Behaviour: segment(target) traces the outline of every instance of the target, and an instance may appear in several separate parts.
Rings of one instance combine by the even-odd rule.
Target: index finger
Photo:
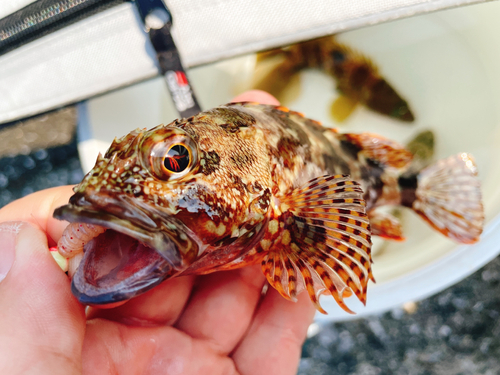
[[[17,200],[7,205],[0,209],[0,222],[7,221],[23,221],[33,223],[46,233],[49,239],[56,243],[61,236],[63,231],[68,224],[67,222],[58,220],[52,217],[54,210],[68,202],[69,198],[73,193],[72,186],[62,186],[39,191]]]
[[[250,90],[238,95],[232,99],[232,102],[244,102],[248,101],[253,102],[257,102],[262,104],[279,105],[279,101],[273,96],[265,91],[259,90]]]

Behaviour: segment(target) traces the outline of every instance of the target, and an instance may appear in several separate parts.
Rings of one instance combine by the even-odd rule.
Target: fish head
[[[74,189],[75,194],[70,198],[69,204],[57,209],[53,216],[72,222],[93,224],[106,228],[105,232],[89,240],[84,247],[84,255],[72,280],[72,291],[82,303],[94,305],[107,304],[131,298],[151,288],[167,278],[180,274],[223,246],[238,243],[235,253],[249,250],[250,242],[240,240],[254,227],[262,228],[271,198],[269,190],[258,176],[267,168],[266,164],[258,161],[255,142],[240,136],[234,131],[227,132],[224,126],[210,116],[200,116],[159,126],[150,130],[137,130],[113,142],[104,156],[99,155],[95,166]],[[230,261],[232,256],[215,257],[219,262]]]

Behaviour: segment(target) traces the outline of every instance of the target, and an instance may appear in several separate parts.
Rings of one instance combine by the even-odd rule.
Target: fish
[[[54,210],[54,218],[70,222],[58,244],[60,253],[80,257],[72,278],[72,292],[82,304],[101,305],[130,299],[173,277],[205,274],[259,264],[269,284],[288,300],[296,301],[299,293],[306,291],[319,312],[326,313],[319,301],[321,294],[331,295],[346,312],[353,313],[344,300],[353,295],[366,304],[368,281],[375,280],[372,272],[371,239],[374,234],[391,238],[391,229],[378,219],[377,208],[389,205],[410,208],[437,230],[456,242],[469,244],[478,241],[483,228],[484,216],[477,168],[471,155],[462,153],[441,160],[415,173],[405,173],[413,155],[398,143],[372,133],[341,133],[286,107],[244,102],[224,105],[150,129],[137,129],[114,141],[104,155],[99,155],[94,167],[75,188],[69,203]],[[81,226],[89,228],[84,235],[74,235]]]
[[[435,137],[434,133],[430,130],[424,130],[420,132],[406,144],[406,148],[413,154],[413,158],[412,165],[409,167],[413,170],[419,170],[430,165],[433,159],[435,148]]]
[[[430,130],[422,130],[407,143],[405,147],[412,155],[412,162],[406,167],[405,174],[418,174],[419,171],[430,165],[433,159],[435,148],[435,138],[434,133]],[[384,230],[380,237],[394,241],[403,241],[406,239],[403,233],[402,222],[403,216],[402,207],[398,207],[386,212],[380,211],[377,216],[372,218],[372,225],[379,226],[383,226]],[[377,254],[379,254],[385,248],[379,248]]]
[[[331,103],[330,110],[331,117],[338,123],[345,121],[359,104],[363,105],[371,110],[383,115],[405,122],[413,122],[415,117],[407,101],[403,99],[381,74],[376,66],[369,58],[341,43],[333,36],[328,36],[261,53],[257,56],[257,64],[254,87],[268,92],[277,97],[283,104],[294,98],[300,90],[300,81],[297,75],[305,69],[319,69],[335,79],[340,96]],[[259,71],[263,65],[265,73]],[[268,65],[273,66],[271,70]]]

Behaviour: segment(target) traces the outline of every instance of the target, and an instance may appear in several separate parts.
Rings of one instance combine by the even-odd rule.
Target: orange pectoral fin
[[[281,200],[282,214],[271,221],[273,227],[268,230],[268,234],[273,233],[273,242],[267,248],[265,257],[262,262],[262,269],[270,284],[278,290],[285,298],[294,300],[299,290],[305,288],[319,312],[326,313],[319,303],[319,296],[324,293],[330,294],[346,312],[353,313],[342,300],[354,293],[361,302],[365,303],[368,279],[374,279],[371,270],[371,237],[369,221],[365,211],[365,204],[361,187],[347,176],[324,176],[312,180],[302,188],[296,189]],[[261,243],[269,240],[265,237]]]
[[[398,168],[402,168],[412,161],[413,155],[401,145],[398,143],[376,134],[370,133],[364,133],[358,134],[346,133],[341,136],[341,140],[348,141],[356,146],[369,158],[387,166]]]
[[[398,219],[389,213],[385,213],[376,211],[371,211],[369,214],[369,218],[370,222],[372,235],[378,236],[388,240],[399,241],[404,241],[405,237],[403,236],[402,227]]]

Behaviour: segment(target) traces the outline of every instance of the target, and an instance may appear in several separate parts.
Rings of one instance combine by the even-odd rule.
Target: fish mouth
[[[72,292],[82,304],[91,305],[104,305],[126,300],[143,293],[157,285],[166,279],[183,271],[187,266],[184,245],[175,235],[156,228],[147,227],[144,222],[135,223],[128,219],[122,219],[112,214],[70,204],[57,208],[54,213],[55,218],[72,222],[92,224],[104,227],[106,231],[91,239],[84,246],[84,254],[72,279]],[[189,241],[190,237],[184,236]]]

